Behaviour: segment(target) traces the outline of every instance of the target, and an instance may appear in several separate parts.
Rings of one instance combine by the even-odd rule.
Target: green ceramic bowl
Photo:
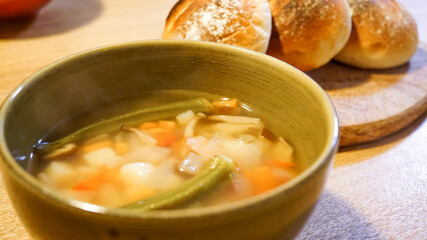
[[[325,183],[327,173],[336,152],[338,139],[338,123],[332,104],[323,90],[305,74],[285,63],[263,54],[239,48],[204,42],[174,41],[160,41],[126,43],[94,49],[61,60],[50,65],[31,76],[15,89],[4,102],[0,114],[0,133],[1,169],[8,192],[18,214],[33,239],[49,240],[66,239],[125,239],[146,240],[169,239],[287,239],[295,237],[303,226],[313,209]],[[288,139],[295,148],[301,162],[308,167],[295,179],[266,193],[243,201],[206,208],[144,212],[135,212],[130,210],[105,208],[65,198],[46,187],[26,171],[28,164],[26,160],[31,152],[33,144],[48,132],[51,126],[88,108],[104,104],[115,109],[122,109],[118,103],[123,98],[148,96],[154,91],[188,92],[194,91],[237,98],[260,112],[268,126]],[[99,118],[106,116],[89,116],[87,121]]]

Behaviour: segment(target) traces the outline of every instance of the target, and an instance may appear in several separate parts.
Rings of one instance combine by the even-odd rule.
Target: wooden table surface
[[[341,148],[337,155],[333,169],[330,173],[326,187],[312,216],[297,239],[427,239],[427,163],[427,114],[425,113],[409,126],[394,134],[374,142],[351,147]],[[87,0],[83,1],[53,0],[33,19],[17,22],[0,22],[0,103],[15,86],[27,77],[47,64],[74,53],[91,48],[119,42],[160,38],[165,18],[176,0]],[[0,239],[17,240],[31,239],[16,215],[10,202],[0,177]],[[427,43],[427,2],[419,0],[406,0],[402,2],[415,17],[418,24],[421,41]]]

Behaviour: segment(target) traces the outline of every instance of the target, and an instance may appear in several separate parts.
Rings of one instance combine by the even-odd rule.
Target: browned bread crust
[[[267,48],[271,32],[271,14],[267,0],[181,0],[175,4],[170,12],[166,22],[162,37],[164,39],[198,40],[222,43],[244,47],[265,53]]]
[[[334,58],[338,61],[361,68],[369,68],[380,69],[389,68],[401,65],[407,62],[413,55],[417,49],[418,43],[418,36],[417,27],[414,19],[407,10],[394,0],[348,0],[350,7],[353,11],[353,15],[352,19],[353,25],[351,36],[344,49]]]
[[[346,0],[269,0],[271,10],[274,22],[273,26],[275,32],[271,39],[270,46],[267,53],[284,61],[298,68],[303,71],[307,71],[322,66],[331,60],[345,45],[350,35],[351,27],[351,14]]]

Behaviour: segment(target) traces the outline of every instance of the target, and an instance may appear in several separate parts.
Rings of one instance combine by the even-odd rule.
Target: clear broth
[[[182,171],[180,167],[190,151],[194,153],[194,149],[192,148],[184,154],[176,154],[176,150],[169,150],[172,156],[164,157],[163,162],[145,162],[140,159],[125,160],[121,163],[112,167],[100,163],[88,164],[87,157],[90,153],[80,151],[60,159],[51,160],[35,157],[31,159],[29,171],[41,181],[62,194],[70,198],[99,205],[110,207],[119,207],[157,194],[174,188],[194,177],[197,173]],[[206,194],[193,199],[186,204],[178,207],[201,207],[226,203],[236,201],[257,195],[269,190],[256,187],[257,181],[266,181],[273,176],[277,181],[273,183],[264,183],[272,188],[285,183],[290,180],[303,170],[304,165],[299,162],[296,154],[292,153],[291,159],[280,160],[292,162],[289,164],[280,165],[272,159],[267,151],[272,148],[261,147],[259,159],[262,165],[255,165],[257,169],[248,169],[242,170],[244,164],[241,164],[237,171],[231,175],[231,181],[223,181]],[[218,100],[227,100],[228,98],[211,94],[176,90],[170,91],[154,92],[145,96],[119,100],[112,103],[106,103],[94,108],[85,110],[55,125],[41,141],[50,141],[64,136],[91,123],[95,122],[138,109],[155,105],[201,97],[205,97],[212,102]],[[136,184],[132,184],[132,176],[117,184],[113,181],[108,181],[97,185],[95,189],[77,189],[76,185],[89,181],[101,171],[110,168],[118,167],[120,177],[133,175]],[[208,130],[216,124],[202,119],[198,125],[195,134],[211,141],[215,131]],[[241,116],[258,117],[262,120],[263,115],[251,109],[250,105],[240,102]],[[157,174],[147,174],[159,181],[164,181],[156,184],[138,177],[138,171],[154,171],[153,166]],[[177,135],[182,135],[184,126],[176,124],[177,128],[172,131]],[[258,145],[268,139],[261,134],[262,139],[250,140],[251,141],[259,141]],[[274,141],[265,144],[280,144],[277,137],[273,134]],[[111,135],[105,141],[114,142],[117,135]],[[229,143],[236,144],[238,140],[225,137],[223,141],[236,141]],[[182,139],[180,145],[188,146],[188,140]],[[104,147],[105,152],[112,152],[113,147]],[[243,142],[242,145],[251,149],[247,142]],[[160,120],[175,121],[175,119],[158,119]],[[115,153],[114,157],[125,157]],[[146,163],[145,168],[139,162]],[[129,168],[124,170],[124,164]],[[162,154],[162,150],[155,154]],[[263,130],[269,127],[264,125]],[[283,141],[288,136],[283,136]],[[203,166],[199,164],[199,170]],[[131,139],[135,140],[135,135]]]

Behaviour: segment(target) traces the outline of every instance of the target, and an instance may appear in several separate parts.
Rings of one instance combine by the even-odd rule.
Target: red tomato
[[[13,18],[32,14],[34,13],[48,2],[51,0],[0,0],[0,19]]]

